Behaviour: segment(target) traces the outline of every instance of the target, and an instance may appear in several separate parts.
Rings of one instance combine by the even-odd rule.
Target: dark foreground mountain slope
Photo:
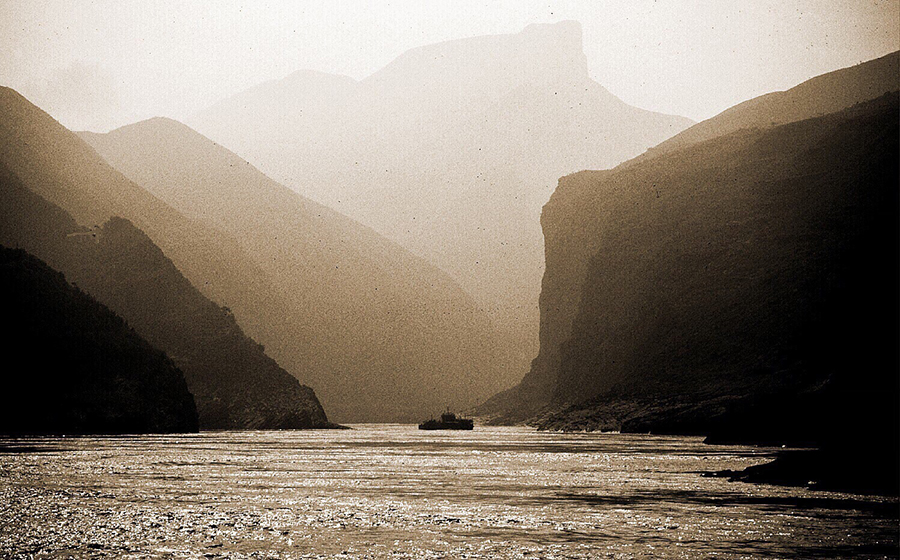
[[[0,433],[13,434],[53,433],[58,434],[188,432],[197,431],[197,411],[182,374],[167,356],[142,339],[119,317],[85,293],[66,282],[64,276],[26,252],[0,246],[0,297],[3,301],[3,335],[0,344],[5,361],[2,396],[0,400]]]
[[[12,172],[0,165],[0,243],[27,249],[66,273],[71,280],[125,318],[141,336],[166,352],[183,372],[189,388],[196,400],[201,429],[268,428],[312,428],[329,426],[326,416],[311,389],[302,385],[267,356],[259,345],[244,335],[231,314],[200,294],[146,235],[125,219],[113,217],[102,226],[89,229],[79,226],[70,215],[27,189]]]
[[[578,174],[563,181],[543,217],[548,241],[548,270],[544,288],[580,291],[570,337],[561,347],[550,409],[558,411],[537,422],[544,427],[567,429],[620,429],[624,431],[711,434],[713,440],[817,445],[832,457],[843,457],[841,471],[867,477],[879,474],[884,488],[897,473],[898,370],[898,253],[898,164],[898,95],[894,93],[835,114],[763,130],[740,131],[619,170]],[[828,471],[821,475],[836,485],[842,474]]]
[[[562,178],[556,192],[544,209],[542,220],[546,248],[547,272],[544,276],[541,295],[541,349],[529,372],[517,387],[494,397],[480,409],[481,413],[494,416],[500,421],[521,421],[532,417],[548,404],[557,390],[563,346],[569,340],[583,294],[582,290],[591,260],[601,247],[616,247],[612,240],[623,239],[638,243],[630,237],[640,232],[656,236],[653,249],[666,258],[668,243],[675,243],[683,233],[678,228],[652,230],[658,215],[656,207],[679,191],[671,186],[673,180],[697,182],[688,192],[692,197],[703,184],[708,190],[719,184],[718,196],[731,192],[720,181],[738,179],[727,174],[738,165],[757,173],[764,173],[771,163],[751,150],[740,152],[742,144],[791,113],[789,109],[798,107],[795,91],[807,91],[799,98],[818,102],[802,104],[804,114],[811,116],[828,113],[836,100],[865,102],[882,93],[892,83],[897,91],[898,68],[885,63],[891,56],[858,66],[834,72],[781,94],[763,97],[784,100],[790,107],[785,109],[776,104],[746,102],[747,107],[764,107],[769,112],[752,111],[753,117],[745,120],[750,129],[732,130],[726,126],[721,142],[715,139],[697,143],[686,142],[685,146],[671,151],[653,150],[610,171],[581,172]],[[745,207],[731,208],[723,197],[718,215],[730,215],[744,208],[747,220],[754,217]],[[648,289],[652,282],[639,274],[635,290]],[[729,145],[734,148],[726,163],[716,159]],[[803,146],[801,142],[784,146],[788,153]],[[714,237],[706,241],[712,246],[723,243],[725,239]],[[722,127],[700,124],[693,127],[711,131]],[[620,249],[623,259],[636,258],[625,250],[627,245]],[[616,227],[627,213],[631,221]],[[641,220],[646,221],[647,230],[636,228]],[[892,68],[893,80],[883,77]],[[771,229],[783,227],[778,223],[764,227]],[[776,179],[792,180],[790,174]],[[874,85],[865,85],[865,79],[871,79]]]
[[[470,297],[444,274],[365,227],[274,182],[245,161],[186,126],[170,119],[157,118],[130,125],[106,134],[82,133],[82,137],[123,174],[187,217],[212,225],[237,239],[243,251],[285,297],[286,331],[282,344],[266,344],[275,357],[314,386],[333,416],[358,420],[373,419],[416,420],[450,404],[461,407],[470,405],[511,382],[502,367],[503,341],[497,339],[485,314],[477,309]]]
[[[897,221],[897,94],[832,115],[759,132],[736,133],[618,174],[582,177],[558,192],[569,204],[547,208],[547,222],[563,228],[591,221],[592,251],[570,340],[563,347],[555,400],[564,403],[616,392],[689,395],[743,393],[786,384],[834,383],[848,373],[860,383],[897,377],[889,368],[897,342],[890,337],[895,331]]]

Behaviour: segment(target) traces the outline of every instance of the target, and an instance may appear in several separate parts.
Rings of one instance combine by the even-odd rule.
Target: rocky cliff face
[[[265,354],[263,348],[244,334],[229,311],[210,301],[191,285],[156,245],[129,221],[114,216],[102,226],[89,229],[79,226],[69,214],[28,190],[14,174],[0,165],[0,243],[25,249],[44,258],[55,267],[66,272],[70,280],[121,315],[138,333],[156,347],[166,352],[182,371],[196,402],[201,429],[317,428],[330,426],[323,410],[311,389],[302,385]]]
[[[708,435],[707,442],[815,446],[818,451],[783,456],[770,465],[727,475],[737,479],[816,486],[830,489],[897,493],[900,441],[896,419],[900,413],[898,286],[900,279],[896,255],[900,254],[898,96],[896,92],[838,113],[764,130],[743,131],[670,153],[612,174],[585,174],[558,194],[580,200],[566,216],[567,224],[591,222],[602,206],[616,219],[592,223],[593,254],[582,276],[568,276],[581,290],[568,339],[560,346],[555,391],[531,421],[545,428]]]
[[[897,140],[896,95],[878,98],[887,81],[875,78],[872,87],[851,87],[864,75],[883,76],[884,59],[847,70],[845,89],[840,72],[783,94],[796,109],[796,90],[816,90],[812,98],[827,101],[818,111],[804,103],[802,114],[826,114],[835,98],[842,99],[840,112],[814,118],[779,118],[791,124],[770,125],[756,103],[748,103],[751,113],[737,120],[757,123],[667,151],[655,150],[609,171],[587,171],[564,177],[542,214],[547,264],[541,295],[541,351],[521,385],[488,401],[479,411],[502,421],[530,420],[548,428],[711,433],[716,426],[742,440],[824,441],[821,430],[810,429],[823,418],[824,402],[841,403],[834,395],[856,395],[843,401],[847,411],[894,410],[896,402],[880,395],[896,395],[889,375],[896,345],[895,262],[885,257],[896,253]],[[770,403],[809,402],[791,414],[761,414]],[[847,100],[847,91],[859,93],[858,106]],[[834,97],[820,91],[835,87]]]
[[[641,405],[621,418],[621,429],[706,433],[728,400],[788,391],[797,394],[836,384],[867,393],[872,402],[880,402],[877,390],[891,389],[889,369],[896,346],[896,264],[888,257],[897,251],[897,95],[892,95],[836,114],[761,131],[736,133],[616,174],[585,176],[582,185],[565,184],[558,197],[579,200],[566,214],[566,223],[591,223],[590,254],[583,276],[566,275],[580,291],[569,338],[561,345],[554,403],[595,403],[599,408],[612,399],[637,400]],[[653,403],[659,396],[674,401],[669,404]]]
[[[3,334],[0,344],[6,365],[3,376],[4,389],[0,401],[0,434],[58,434],[187,432],[198,431],[197,410],[182,373],[165,354],[142,339],[118,316],[86,294],[68,283],[63,275],[24,251],[0,247],[0,298],[3,302]]]

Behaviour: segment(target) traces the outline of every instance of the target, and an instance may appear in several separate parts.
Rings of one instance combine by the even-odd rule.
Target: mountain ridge
[[[50,118],[36,113],[29,126],[40,130],[34,143],[27,126],[18,127],[8,112],[0,122],[0,132],[15,129],[23,146],[6,145],[0,160],[0,190],[3,200],[0,228],[3,243],[28,250],[63,272],[138,328],[142,336],[173,355],[176,362],[185,370],[200,407],[202,428],[291,427],[327,426],[327,420],[314,394],[291,377],[270,360],[255,343],[246,338],[234,318],[191,284],[164,251],[150,237],[107,207],[92,208],[90,227],[80,225],[68,211],[27,187],[34,186],[65,204],[78,196],[89,199],[98,194],[68,190],[90,187],[96,176],[84,170],[101,169],[101,176],[117,182],[137,199],[150,196],[111,171],[93,150],[58,124],[41,127]],[[243,389],[217,376],[243,366],[248,385]],[[264,396],[266,383],[281,383],[283,396]],[[9,164],[30,172],[27,186]],[[151,197],[159,211],[178,217]],[[37,110],[24,105],[17,108],[19,114]],[[101,186],[107,194],[114,183]],[[132,217],[142,218],[141,212],[130,212]],[[179,248],[171,238],[166,246]],[[69,207],[82,208],[77,202]],[[197,239],[180,240],[195,243]]]
[[[641,156],[626,163],[630,165],[675,149],[748,127],[763,127],[789,123],[843,110],[863,100],[876,98],[897,89],[897,70],[900,65],[900,50],[878,58],[817,76],[786,90],[773,92],[747,100],[727,109],[715,116],[691,127],[649,150]]]
[[[724,135],[678,147],[666,152],[656,148],[611,170],[582,171],[562,177],[556,190],[543,210],[541,220],[547,245],[547,271],[543,280],[541,296],[541,350],[528,373],[517,387],[497,395],[478,409],[480,413],[501,422],[541,421],[539,416],[560,409],[560,403],[580,392],[577,388],[570,388],[561,401],[553,402],[560,382],[559,377],[571,339],[573,325],[587,288],[586,279],[596,250],[612,239],[626,239],[627,233],[598,225],[614,223],[645,209],[655,209],[666,199],[668,186],[675,178],[671,169],[689,170],[699,184],[728,177],[731,169],[714,163],[713,150],[722,145],[742,146],[773,127],[728,129]],[[867,97],[880,88],[844,89],[841,85],[842,72],[830,73],[825,83],[841,92],[863,91],[859,103],[872,103]],[[851,83],[870,73],[865,64],[847,69]],[[597,193],[598,185],[605,185],[606,197],[620,202],[600,204]],[[548,426],[566,426],[565,414],[544,423]],[[598,424],[618,429],[619,424],[607,418]],[[886,59],[871,61],[871,65],[881,69]],[[823,93],[827,106],[840,96],[831,97]],[[662,246],[648,240],[646,246]],[[658,260],[665,263],[665,254],[660,254]],[[657,235],[673,235],[670,230]],[[573,418],[580,413],[574,410],[570,414]],[[631,206],[621,203],[631,199]],[[814,77],[813,84],[823,82]],[[653,168],[656,174],[644,171]],[[634,280],[638,286],[646,284]],[[785,146],[786,154],[792,147]],[[797,138],[801,146],[803,138]],[[622,268],[625,263],[617,261]]]
[[[369,419],[377,413],[414,421],[451,401],[459,408],[474,405],[476,399],[512,382],[511,374],[502,375],[499,356],[504,351],[489,320],[463,290],[444,273],[366,227],[275,182],[240,157],[179,122],[166,119],[150,119],[103,134],[82,133],[82,137],[130,179],[192,219],[202,221],[232,236],[281,293],[292,294],[283,311],[287,320],[294,316],[293,336],[309,345],[302,349],[289,340],[265,343],[276,359],[294,371],[303,371],[303,380],[314,386],[328,409],[339,418]],[[391,397],[389,391],[403,392]]]
[[[511,340],[513,368],[522,372],[537,351],[539,286],[544,267],[539,215],[559,175],[586,167],[611,167],[686,128],[693,120],[632,108],[589,77],[579,23],[534,24],[517,33],[459,39],[410,49],[368,76],[326,96],[316,93],[320,79],[282,81],[234,96],[231,108],[221,104],[202,111],[186,124],[228,148],[277,181],[360,222],[446,272],[490,314],[491,321]]]

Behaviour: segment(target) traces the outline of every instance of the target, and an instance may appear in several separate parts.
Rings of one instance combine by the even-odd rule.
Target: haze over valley
[[[394,4],[319,6],[306,3],[183,5],[163,0],[147,4],[103,2],[82,6],[9,2],[0,9],[0,179],[0,284],[7,359],[0,410],[0,556],[209,557],[369,557],[896,557],[900,449],[900,0],[834,4],[819,2],[561,2]]]
[[[413,49],[362,81],[301,70],[282,80],[258,86],[207,108],[190,121],[199,131],[236,152],[279,181],[367,225],[451,274],[515,344],[515,368],[522,370],[536,353],[539,285],[544,268],[539,214],[560,176],[582,169],[612,167],[692,125],[689,119],[642,110],[626,105],[589,77],[580,24],[570,21],[547,25],[532,25],[515,35],[464,39]]]

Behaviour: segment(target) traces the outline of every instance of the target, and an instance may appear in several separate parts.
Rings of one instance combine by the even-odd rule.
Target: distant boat
[[[458,417],[448,410],[441,415],[440,420],[430,419],[418,425],[420,430],[472,430],[474,426],[474,420],[465,418]]]

